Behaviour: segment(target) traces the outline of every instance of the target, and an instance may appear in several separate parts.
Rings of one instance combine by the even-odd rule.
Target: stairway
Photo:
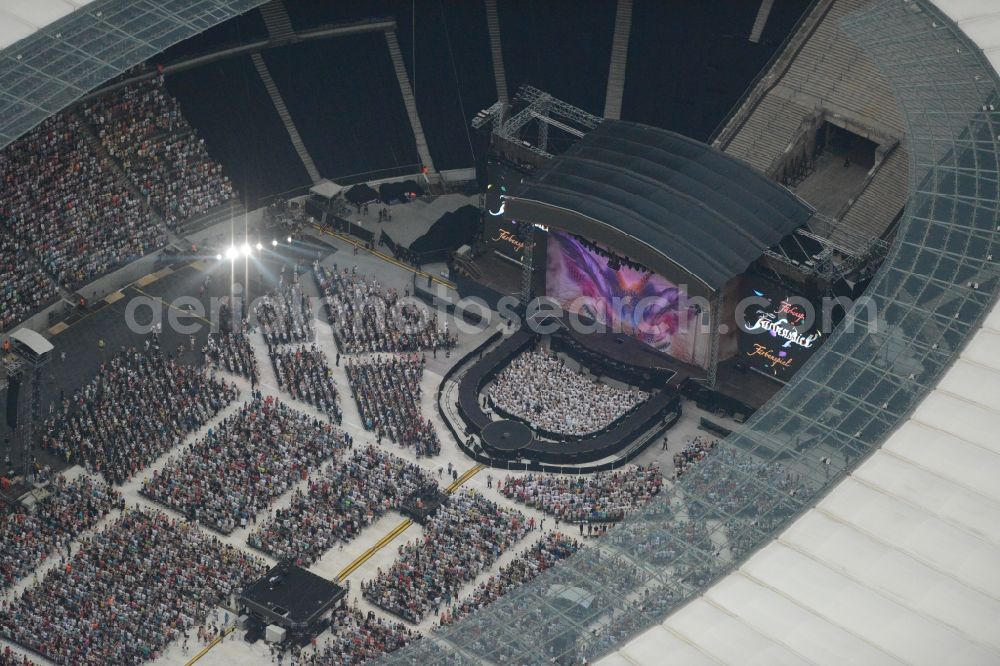
[[[773,0],[762,0],[748,40],[753,43],[759,43],[763,31],[765,27],[773,6]]]
[[[603,117],[613,119],[620,119],[627,61],[627,57],[630,33],[631,29],[633,4],[632,0],[618,0],[613,40],[608,75],[605,107]]]
[[[296,34],[282,0],[273,0],[259,8],[260,13],[266,26],[272,42],[277,43],[292,41],[296,36]]]
[[[493,68],[497,92],[497,98],[505,107],[508,103],[508,92],[503,59],[500,30],[496,0],[484,0],[486,10]]]
[[[259,53],[253,53],[251,57],[261,79],[289,135],[292,144],[300,158],[309,176],[313,183],[319,183],[321,177],[316,166],[308,152],[292,120],[278,88],[272,78],[262,57]]]
[[[417,151],[422,164],[427,170],[427,175],[436,177],[436,173],[419,117],[414,96],[399,46],[395,30],[386,30],[385,35],[390,55],[407,113],[415,139]]]

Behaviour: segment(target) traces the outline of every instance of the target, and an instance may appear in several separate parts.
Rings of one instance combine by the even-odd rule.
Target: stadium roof
[[[560,212],[570,211],[602,228],[615,231],[669,260],[680,270],[660,270],[675,281],[689,273],[712,291],[718,291],[732,278],[740,274],[768,248],[808,221],[815,211],[783,187],[743,163],[707,145],[672,132],[630,122],[606,120],[562,154],[551,159],[507,199],[507,216],[562,228],[571,223],[566,216],[553,219]],[[567,230],[613,244],[615,239],[578,226]],[[629,256],[657,271],[657,267],[633,250]],[[619,240],[616,249],[628,253],[630,248]]]
[[[0,0],[0,150],[53,114],[64,109],[100,85],[184,40],[266,2],[268,0],[91,0]]]
[[[0,0],[0,49],[5,48],[81,7],[89,4],[94,0]]]

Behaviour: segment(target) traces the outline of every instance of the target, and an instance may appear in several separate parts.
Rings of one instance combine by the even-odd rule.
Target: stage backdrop
[[[551,231],[548,239],[546,285],[546,294],[558,302],[564,310],[598,321],[609,331],[620,332],[635,338],[683,362],[707,368],[709,352],[709,330],[701,325],[700,309],[687,304],[681,288],[659,275],[623,266],[617,270],[608,266],[608,259],[587,246],[574,236],[563,232]]]

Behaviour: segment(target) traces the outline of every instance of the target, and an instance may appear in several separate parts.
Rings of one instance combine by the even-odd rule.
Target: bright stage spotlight
[[[273,239],[272,242],[272,246],[275,247],[278,245],[278,241],[277,239]]]
[[[291,244],[292,242],[292,237],[290,236],[288,236],[287,239],[288,244]]]
[[[259,242],[255,245],[257,251],[262,251],[263,249],[263,245]]]
[[[217,261],[221,261],[223,259],[223,255],[221,254],[217,254],[216,257]]]
[[[233,261],[240,255],[238,251],[235,247],[231,246],[226,250],[225,255],[228,260]]]
[[[249,245],[250,244],[244,243],[241,249],[243,257],[249,257],[251,253],[251,249]]]

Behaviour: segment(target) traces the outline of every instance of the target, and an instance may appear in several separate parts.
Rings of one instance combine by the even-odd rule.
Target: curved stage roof
[[[506,217],[547,225],[593,238],[615,248],[678,284],[688,283],[692,275],[705,287],[691,292],[718,291],[732,278],[740,274],[768,248],[808,221],[815,211],[786,189],[746,164],[707,145],[669,131],[630,122],[606,120],[562,154],[551,159],[507,199]]]

